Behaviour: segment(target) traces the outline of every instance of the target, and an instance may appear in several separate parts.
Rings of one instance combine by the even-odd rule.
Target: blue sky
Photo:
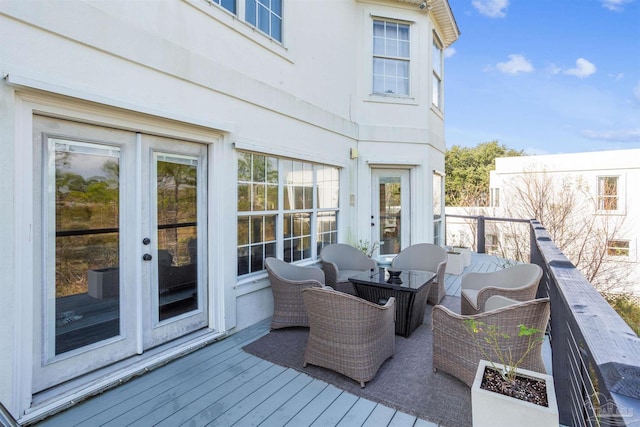
[[[459,145],[471,147],[483,142],[496,140],[510,148],[523,150],[528,154],[549,154],[636,148],[640,148],[640,0],[448,0],[462,35],[445,53],[445,123],[447,146]]]

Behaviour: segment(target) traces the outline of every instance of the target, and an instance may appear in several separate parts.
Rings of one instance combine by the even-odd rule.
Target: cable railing
[[[551,302],[551,312],[549,335],[552,351],[552,366],[561,424],[569,426],[619,426],[628,427],[640,425],[640,339],[575,266],[571,263],[557,246],[541,223],[535,220],[526,220],[477,216],[447,215],[476,222],[477,234],[475,251],[485,253],[484,225],[486,221],[512,221],[529,223],[529,261],[541,266],[544,272],[538,291],[538,297],[550,296]]]

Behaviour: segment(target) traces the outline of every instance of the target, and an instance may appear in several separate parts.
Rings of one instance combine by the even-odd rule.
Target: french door
[[[379,242],[379,255],[396,254],[403,248],[410,244],[410,170],[396,169],[372,169],[372,234],[373,241]]]
[[[38,258],[42,260],[35,277],[43,278],[34,285],[35,327],[32,390],[37,392],[135,355],[207,325],[206,206],[207,149],[205,145],[41,116],[34,116],[34,133],[35,171],[42,171],[42,178],[36,185],[36,194],[40,196],[41,219],[35,224],[36,236],[43,236],[36,245]]]

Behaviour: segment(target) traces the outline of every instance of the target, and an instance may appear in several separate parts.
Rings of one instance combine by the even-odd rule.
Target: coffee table
[[[354,286],[357,296],[371,302],[383,304],[391,297],[396,298],[396,312],[395,333],[407,337],[422,323],[428,294],[437,274],[427,271],[405,270],[401,271],[399,277],[402,283],[395,283],[390,277],[388,269],[381,268],[377,271],[365,272],[354,275],[348,279]]]

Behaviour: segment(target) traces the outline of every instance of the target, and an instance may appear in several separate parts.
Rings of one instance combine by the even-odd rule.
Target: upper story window
[[[236,0],[209,0],[213,3],[217,4],[221,6],[225,9],[234,14],[236,14]]]
[[[389,94],[409,96],[409,73],[410,51],[409,25],[391,21],[373,20],[373,94]]]
[[[603,211],[615,211],[619,209],[618,178],[617,176],[602,176],[598,178],[598,195],[597,193],[598,210]]]
[[[629,257],[630,253],[630,240],[607,240],[607,255],[612,256],[625,257]]]
[[[443,72],[443,51],[442,44],[434,32],[433,41],[433,71],[432,94],[432,103],[436,108],[442,109],[442,98],[443,92],[442,88]]]
[[[316,258],[323,246],[337,242],[337,220],[339,208],[339,171],[336,167],[245,152],[239,152],[238,157],[238,165],[237,272],[240,276],[264,270],[264,260],[268,257],[276,257],[289,262]]]
[[[277,41],[282,42],[282,0],[246,0],[245,7],[245,18],[248,23],[256,27],[261,31]]]

